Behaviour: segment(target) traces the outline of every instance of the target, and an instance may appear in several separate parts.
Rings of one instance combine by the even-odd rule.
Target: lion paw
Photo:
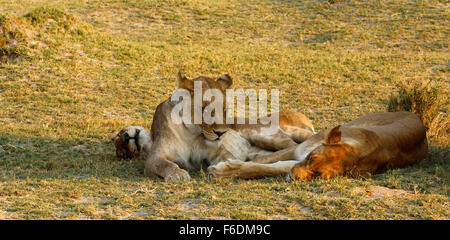
[[[245,163],[239,160],[226,160],[228,161],[218,163],[218,164],[210,166],[207,170],[209,174],[215,177],[233,177],[239,175],[239,173],[242,169],[244,167]]]
[[[164,178],[166,182],[172,182],[183,181],[187,181],[191,180],[191,178],[188,172],[182,169],[180,169],[178,168],[169,174]]]

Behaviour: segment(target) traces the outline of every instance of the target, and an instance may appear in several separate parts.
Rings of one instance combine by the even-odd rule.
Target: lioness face
[[[318,147],[314,150],[306,157],[304,161],[297,164],[291,169],[290,176],[291,180],[311,180],[315,176],[320,176],[326,179],[328,179],[336,175],[342,174],[346,171],[345,166],[351,166],[357,159],[357,155],[353,148],[346,144],[337,144],[333,145],[323,145]]]
[[[230,88],[232,84],[232,78],[227,74],[223,75],[217,79],[215,79],[203,76],[198,77],[193,79],[189,79],[180,73],[178,73],[177,77],[178,81],[178,85],[180,89],[188,90],[191,95],[191,101],[194,102],[194,94],[200,94],[194,92],[194,82],[201,82],[201,86],[202,90],[201,95],[203,97],[207,91],[212,90],[217,92],[222,95],[223,106],[225,110],[225,102],[226,98],[225,97],[226,89]],[[209,101],[202,100],[202,112],[206,106],[214,102],[215,101],[214,97]]]
[[[229,130],[229,126],[228,128],[225,124],[209,124],[211,125],[206,124],[202,124],[201,126],[202,130],[202,135],[206,140],[213,141],[219,140],[221,136]]]
[[[222,103],[217,99],[213,96],[209,100],[202,100],[202,113],[210,111],[211,113],[211,117],[215,118],[215,108],[216,104],[221,104],[222,114],[223,117],[222,122],[225,122],[226,93],[226,90],[230,88],[232,84],[232,78],[227,74],[223,75],[217,79],[201,76],[193,79],[189,79],[184,76],[179,72],[177,78],[178,78],[179,88],[184,89],[189,91],[191,96],[191,102],[194,103],[194,94],[199,94],[194,91],[194,85],[196,81],[201,82],[202,91],[201,96],[205,96],[205,93],[209,90],[215,91],[213,93],[221,95]],[[208,124],[203,120],[199,127],[201,127],[203,136],[208,140],[213,141],[217,140],[225,131],[226,133],[225,125],[212,123],[213,124]],[[191,119],[193,119],[194,107],[192,103]]]
[[[127,126],[117,133],[112,134],[111,139],[115,143],[116,153],[117,157],[124,159],[131,159],[137,157],[139,157],[144,144],[148,144],[149,139],[148,133],[143,127],[137,126]]]
[[[348,170],[347,167],[353,165],[357,160],[357,150],[353,147],[345,143],[341,143],[341,137],[340,126],[337,126],[328,133],[323,143],[308,154],[305,160],[293,166],[290,172],[289,177],[294,180],[311,180],[314,176],[318,175],[326,179],[342,174]]]

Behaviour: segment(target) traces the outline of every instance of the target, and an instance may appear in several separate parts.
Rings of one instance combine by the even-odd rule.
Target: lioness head
[[[209,113],[212,118],[218,117],[222,119],[222,122],[225,122],[226,96],[226,90],[232,86],[233,80],[228,74],[225,74],[216,79],[208,77],[202,76],[192,79],[188,79],[179,72],[177,76],[179,88],[189,91],[191,98],[192,107],[191,112],[191,118],[194,122],[194,116],[195,94],[200,94],[195,92],[195,82],[201,83],[202,117],[202,123],[198,125],[201,127],[203,136],[208,140],[215,141],[226,131],[226,126],[223,124],[216,124],[212,122],[205,121],[203,113]],[[216,109],[221,109],[221,115],[216,115]],[[215,99],[215,96],[221,96],[222,101],[219,99]]]
[[[326,137],[324,142],[312,151],[306,156],[305,160],[293,166],[288,177],[293,180],[311,180],[311,178],[322,173],[314,171],[318,169],[320,171],[331,171],[333,172],[338,171],[342,173],[348,169],[342,169],[348,166],[352,166],[357,159],[358,158],[356,149],[348,144],[341,142],[341,138],[340,125],[330,130]]]
[[[116,153],[117,157],[124,159],[131,159],[137,157],[139,157],[142,152],[145,145],[149,146],[151,144],[151,140],[150,133],[142,127],[138,126],[129,126],[124,128],[118,132],[111,134],[111,140],[115,143]]]
[[[206,140],[213,141],[220,139],[220,137],[230,129],[226,124],[203,124],[201,125],[202,131],[202,135]]]

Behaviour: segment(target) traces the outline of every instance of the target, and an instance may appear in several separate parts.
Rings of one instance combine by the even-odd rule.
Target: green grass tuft
[[[73,25],[77,23],[77,19],[72,15],[65,12],[59,9],[53,8],[42,7],[35,9],[25,15],[24,14],[24,18],[30,21],[32,25],[37,26],[39,26],[49,22],[50,21],[54,21],[56,26],[57,25],[63,27],[64,29],[68,29]]]
[[[442,108],[443,96],[442,97],[439,89],[442,87],[436,86],[424,86],[421,84],[414,84],[409,86],[403,85],[399,86],[399,93],[395,96],[391,96],[388,103],[388,111],[409,111],[414,113],[419,116],[425,125],[429,127],[431,123],[437,115]]]
[[[14,61],[20,58],[28,56],[30,52],[28,48],[28,37],[25,31],[27,26],[24,22],[17,18],[13,17],[9,15],[0,15],[0,62]]]
[[[409,111],[415,113],[422,121],[427,128],[428,135],[433,137],[434,140],[445,143],[446,141],[448,144],[448,139],[450,128],[450,124],[447,112],[449,104],[447,95],[442,95],[442,89],[446,87],[446,84],[434,85],[427,83],[429,84],[415,83],[410,83],[409,85],[401,84],[398,86],[399,90],[398,94],[393,95],[389,98],[387,110],[390,111]]]
[[[329,4],[332,4],[345,2],[348,0],[327,0]]]

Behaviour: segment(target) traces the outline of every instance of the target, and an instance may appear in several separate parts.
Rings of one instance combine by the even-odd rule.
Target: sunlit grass
[[[10,1],[0,0],[0,14],[19,19],[24,38],[20,38],[27,51],[24,57],[0,62],[0,218],[40,218],[183,219],[187,218],[266,219],[449,219],[449,141],[436,141],[430,136],[430,156],[418,165],[377,175],[370,180],[338,178],[329,181],[317,180],[307,183],[286,183],[283,179],[241,180],[211,180],[203,173],[192,173],[192,182],[168,184],[156,177],[144,177],[143,160],[121,161],[115,158],[113,146],[108,139],[107,134],[128,125],[139,125],[149,128],[155,107],[175,90],[175,75],[181,68],[190,78],[200,75],[219,76],[225,72],[232,76],[237,88],[276,88],[281,90],[280,103],[282,109],[299,109],[312,119],[316,130],[324,129],[370,112],[386,110],[390,96],[400,93],[397,85],[434,81],[444,97],[449,94],[448,67],[449,11],[446,1],[335,1],[334,5],[325,1],[214,1],[210,0],[174,1]],[[407,191],[407,195],[378,198],[369,197],[366,191],[377,185]],[[443,123],[448,123],[448,101],[440,110]]]

